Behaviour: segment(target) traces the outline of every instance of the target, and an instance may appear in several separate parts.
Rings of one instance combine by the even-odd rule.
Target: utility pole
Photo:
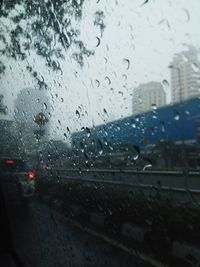
[[[42,137],[45,133],[45,131],[46,130],[42,129],[46,123],[48,123],[49,120],[48,119],[42,112],[38,113],[34,118],[34,122],[39,126],[39,130],[37,130],[34,132],[38,141],[37,153],[38,155],[38,169],[40,165],[40,141]]]

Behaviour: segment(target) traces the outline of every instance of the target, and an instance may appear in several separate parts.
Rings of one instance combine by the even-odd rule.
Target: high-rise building
[[[171,94],[172,98],[171,101],[172,103],[184,101],[185,100],[200,95],[200,62],[198,59],[198,51],[193,47],[188,47],[188,50],[177,54],[176,53],[170,65],[171,85]]]
[[[166,94],[164,90],[163,85],[159,82],[152,81],[144,84],[140,84],[137,88],[134,89],[133,96],[133,115],[134,115],[148,111],[153,109],[154,108],[158,108],[162,106],[166,105]]]

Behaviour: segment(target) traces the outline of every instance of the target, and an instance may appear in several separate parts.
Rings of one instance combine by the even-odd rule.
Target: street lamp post
[[[37,153],[38,155],[38,169],[40,165],[40,151],[39,153],[40,141],[41,138],[44,134],[44,130],[42,130],[42,128],[47,122],[48,124],[49,119],[48,121],[48,118],[41,112],[39,113],[34,117],[34,121],[39,127],[39,131],[35,131],[36,137],[37,135],[38,145]]]

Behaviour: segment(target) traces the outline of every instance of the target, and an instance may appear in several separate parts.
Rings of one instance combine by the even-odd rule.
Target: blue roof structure
[[[85,131],[77,132],[72,135],[72,141],[76,142],[95,140],[105,141],[113,145],[130,143],[137,146],[141,149],[147,145],[154,144],[162,140],[177,142],[186,141],[196,143],[200,143],[200,98],[195,98],[183,102],[165,106],[148,112],[128,117],[95,127],[90,129],[90,135]]]

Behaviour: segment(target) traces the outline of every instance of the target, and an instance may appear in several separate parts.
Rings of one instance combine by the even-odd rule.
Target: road
[[[2,179],[3,183],[3,190],[6,201],[6,205],[12,236],[13,247],[17,254],[24,261],[24,266],[31,267],[67,267],[78,266],[76,267],[91,266],[107,266],[111,267],[124,266],[151,266],[146,264],[139,259],[123,251],[88,233],[66,221],[65,217],[40,202],[36,199],[34,199],[29,202],[24,201],[20,198],[16,181],[15,179],[10,179],[6,178]]]

